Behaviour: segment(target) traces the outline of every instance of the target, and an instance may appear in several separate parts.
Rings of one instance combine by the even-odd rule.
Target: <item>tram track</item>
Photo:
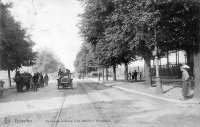
[[[53,127],[57,127],[60,115],[61,115],[61,112],[63,108],[63,104],[64,105],[67,92],[68,91],[64,91],[63,100],[58,112],[57,113],[54,125],[53,126]]]
[[[91,96],[89,95],[85,89],[82,84],[80,86],[83,91],[87,96],[88,98],[91,102],[94,107],[97,111],[99,115],[107,125],[109,127],[114,127],[114,125],[110,119],[101,111],[100,107],[102,107],[102,104],[101,103],[97,103],[95,99]],[[86,84],[84,85],[91,88],[91,86],[90,86]]]
[[[70,90],[72,89],[65,89],[64,94],[63,92],[63,97],[60,108],[59,109],[56,115],[56,118],[55,118],[53,127],[58,127],[60,120],[61,115],[63,112],[63,110],[66,99],[67,96],[72,94],[72,96],[75,92],[74,91],[75,89]],[[69,111],[70,113],[68,114],[72,114],[72,110],[70,110],[71,108],[71,106],[67,107],[70,108]]]
[[[101,109],[103,105],[100,100],[99,102],[98,100],[93,98],[92,96],[87,93],[87,90],[96,90],[94,86],[94,88],[86,83],[81,83],[79,82],[78,84],[79,88],[78,92],[74,88],[72,91],[68,90],[65,90],[63,94],[63,98],[60,106],[59,109],[56,114],[56,117],[54,117],[54,122],[53,127],[57,127],[61,126],[59,125],[60,123],[62,127],[62,121],[61,123],[62,117],[65,117],[67,116],[65,115],[64,114],[68,113],[67,114],[71,117],[72,117],[73,111],[72,112],[73,107],[69,106],[69,108],[66,112],[66,109],[64,109],[65,101],[66,103],[66,98],[67,96],[75,93],[79,93],[81,92],[81,93],[85,94],[89,101],[93,105],[91,105],[96,113],[97,113],[97,115],[101,120],[100,119],[101,123],[100,121],[101,125],[102,123],[106,125],[104,126],[110,127],[114,127],[114,125],[112,121],[103,113]],[[87,127],[86,125],[82,124],[81,123],[81,127]],[[61,115],[63,112],[63,115],[63,116]],[[97,121],[98,123],[98,120]]]

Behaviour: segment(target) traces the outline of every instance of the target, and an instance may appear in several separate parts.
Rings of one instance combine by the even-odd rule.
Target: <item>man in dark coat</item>
[[[135,69],[133,75],[134,73],[134,77],[135,81],[137,81],[137,77],[138,73]]]

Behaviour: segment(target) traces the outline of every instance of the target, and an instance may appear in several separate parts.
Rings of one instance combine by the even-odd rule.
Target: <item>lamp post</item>
[[[156,28],[154,28],[154,32],[155,36],[154,34],[155,38],[155,47],[152,53],[155,58],[154,62],[155,60],[156,72],[156,78],[155,76],[156,82],[156,93],[159,94],[164,94],[164,92],[162,88],[162,85],[160,81],[159,68],[158,54],[158,50],[156,38]]]

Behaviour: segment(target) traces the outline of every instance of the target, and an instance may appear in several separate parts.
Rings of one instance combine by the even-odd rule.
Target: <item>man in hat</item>
[[[187,69],[191,68],[187,65],[184,65],[180,67],[180,69],[182,72],[182,93],[183,99],[180,99],[184,101],[185,100],[187,100],[187,96],[189,88],[189,75]]]

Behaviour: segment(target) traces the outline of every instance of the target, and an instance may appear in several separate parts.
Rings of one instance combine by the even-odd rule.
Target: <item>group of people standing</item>
[[[137,79],[138,75],[138,73],[135,69],[134,72],[131,73],[129,70],[129,79],[134,79],[136,82],[138,78]],[[142,78],[142,73],[140,73],[139,75],[140,77],[140,81]]]
[[[44,77],[42,73],[34,73],[33,77],[30,73],[27,72],[21,73],[18,71],[17,70],[14,78],[13,78],[16,83],[16,87],[18,92],[23,92],[24,87],[26,87],[26,90],[30,90],[31,89],[33,91],[37,91],[39,87],[40,88],[41,87],[42,88],[45,86],[43,85],[48,85],[49,78],[47,74],[44,75]]]
[[[38,91],[38,88],[43,88],[45,84],[47,86],[48,86],[49,78],[47,74],[44,75],[44,77],[42,73],[34,73],[34,74],[31,78],[30,82],[31,88],[31,90],[35,92]]]

